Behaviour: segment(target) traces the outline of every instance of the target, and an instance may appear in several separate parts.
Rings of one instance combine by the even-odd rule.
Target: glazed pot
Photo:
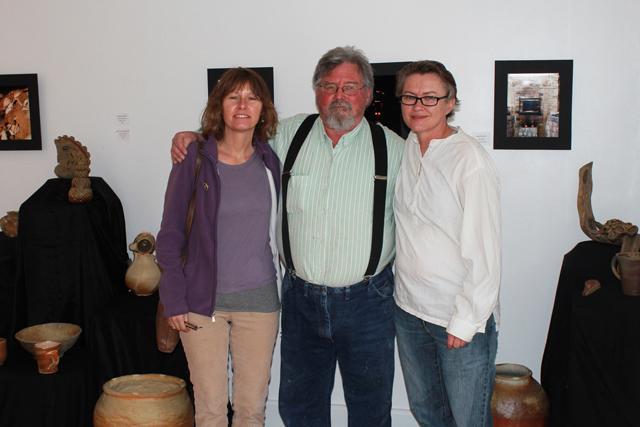
[[[548,418],[549,404],[546,395],[540,384],[533,379],[531,371],[524,366],[516,364],[497,364],[496,369],[496,375],[494,391],[491,403],[494,427],[546,427]]]
[[[181,379],[170,376],[158,374],[133,374],[114,378],[106,382],[103,386],[103,392],[95,406],[93,418],[94,427],[139,426],[172,427],[192,427],[194,423],[194,417],[193,406],[185,388],[185,382]]]

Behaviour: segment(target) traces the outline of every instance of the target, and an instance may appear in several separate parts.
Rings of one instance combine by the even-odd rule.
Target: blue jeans
[[[279,411],[285,425],[291,427],[326,427],[331,425],[330,416],[331,395],[334,383],[336,362],[340,369],[348,413],[348,426],[386,427],[391,425],[391,399],[394,370],[394,328],[393,315],[395,304],[393,298],[394,282],[390,267],[382,272],[368,280],[346,287],[336,288],[312,284],[286,274],[282,286],[282,314],[281,367],[279,398]]]
[[[490,406],[495,375],[495,361],[497,346],[497,333],[493,316],[487,321],[485,333],[477,333],[466,346],[456,349],[448,349],[446,329],[415,317],[396,306],[395,313],[395,322],[400,360],[411,410],[418,423],[424,427],[492,427],[492,420]]]

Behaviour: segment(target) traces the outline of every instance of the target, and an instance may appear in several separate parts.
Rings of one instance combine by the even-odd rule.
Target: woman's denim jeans
[[[477,333],[466,346],[456,349],[447,349],[447,332],[444,328],[422,320],[395,306],[395,321],[400,361],[412,413],[421,427],[492,427],[492,422],[490,406],[495,375],[495,361],[497,346],[497,333],[493,315],[487,321],[485,333]]]
[[[353,427],[386,427],[391,425],[390,412],[394,370],[394,326],[393,315],[395,304],[393,298],[394,282],[390,267],[368,280],[346,287],[337,288],[312,284],[287,274],[283,280],[282,307],[281,372],[280,379],[279,404],[280,414],[286,426],[295,427],[317,426],[322,427],[330,426],[331,393],[333,389],[336,365],[340,368],[348,414],[348,426]]]

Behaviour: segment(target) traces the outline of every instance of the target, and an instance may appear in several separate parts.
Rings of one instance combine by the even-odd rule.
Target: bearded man
[[[373,68],[360,50],[349,46],[334,48],[322,56],[316,67],[312,81],[319,114],[294,116],[279,123],[276,136],[269,142],[283,164],[281,214],[278,226],[280,256],[287,270],[282,285],[282,325],[279,409],[285,426],[331,426],[330,406],[336,366],[340,368],[348,414],[348,426],[387,427],[391,425],[391,400],[394,370],[394,279],[390,268],[395,256],[393,197],[404,144],[400,137],[388,129],[364,119],[365,110],[373,99]],[[172,154],[174,161],[181,161],[186,151],[184,147],[198,136],[191,132],[181,132],[174,136]]]

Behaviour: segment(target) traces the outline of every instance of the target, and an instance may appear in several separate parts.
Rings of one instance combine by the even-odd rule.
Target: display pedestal
[[[58,178],[49,180],[21,205],[19,213],[18,254],[16,289],[16,331],[26,326],[49,322],[65,322],[77,324],[84,328],[94,313],[106,305],[115,294],[125,291],[123,284],[128,259],[123,209],[119,199],[107,184],[100,178],[92,177],[93,200],[84,204],[69,204],[67,195],[72,180]]]
[[[8,237],[4,234],[0,232],[0,337],[9,337],[12,329],[11,322],[13,317],[15,285],[16,265],[16,247],[17,239]]]
[[[620,247],[588,241],[580,243],[564,257],[542,364],[541,383],[549,398],[551,412],[550,427],[565,427],[569,426],[592,427],[612,426],[621,427],[636,427],[640,419],[640,326],[640,297],[623,296],[620,282],[613,275],[610,268],[611,258],[619,251]],[[588,296],[580,295],[587,279],[597,279],[603,288]]]
[[[173,354],[167,355],[157,350],[155,340],[155,314],[158,296],[138,297],[128,293],[124,281],[128,260],[123,209],[118,197],[102,179],[93,177],[91,181],[93,200],[84,204],[70,204],[66,195],[72,182],[68,179],[50,179],[20,206],[18,238],[12,240],[0,235],[0,291],[15,294],[15,298],[0,303],[12,306],[9,314],[0,311],[0,325],[8,329],[8,360],[0,369],[0,426],[88,427],[92,425],[93,407],[102,390],[102,384],[113,377],[136,373],[163,373],[189,380],[186,359],[180,345]],[[35,361],[13,338],[14,333],[24,327],[49,322],[65,322],[79,324],[84,329],[77,343],[61,359],[58,372],[50,375],[39,375]]]
[[[94,393],[95,386],[91,383],[88,373],[87,354],[83,348],[74,346],[60,359],[58,373],[45,375],[38,373],[36,361],[23,348],[17,348],[10,354],[4,366],[0,367],[0,426],[86,427],[91,425],[93,406],[95,402]]]
[[[155,316],[158,299],[158,294],[144,297],[135,296],[132,292],[116,296],[110,304],[94,317],[87,332],[92,362],[92,367],[95,383],[100,387],[105,382],[114,377],[131,374],[156,373],[171,375],[184,379],[190,385],[186,359],[180,342],[173,353],[167,354],[157,351],[155,336]]]

